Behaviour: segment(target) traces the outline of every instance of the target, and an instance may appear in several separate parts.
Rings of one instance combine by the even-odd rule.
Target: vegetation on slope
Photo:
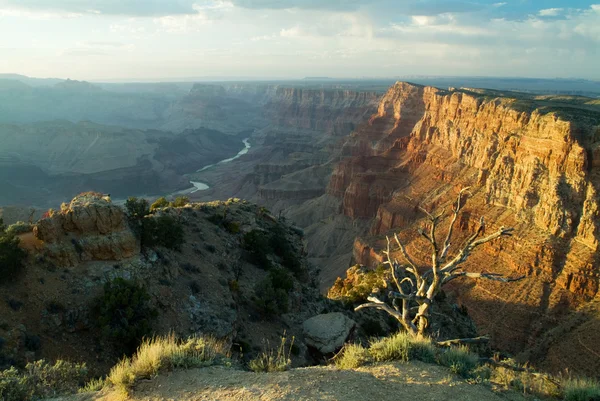
[[[8,230],[4,224],[3,220],[0,217],[0,283],[12,281],[23,267],[23,264],[27,254],[19,245],[20,241],[16,236],[15,229]]]

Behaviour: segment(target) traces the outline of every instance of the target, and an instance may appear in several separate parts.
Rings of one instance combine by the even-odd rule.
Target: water
[[[243,140],[245,147],[235,156],[234,157],[222,160],[215,164],[212,164],[205,166],[195,172],[201,172],[213,167],[217,165],[219,165],[230,162],[242,156],[243,155],[247,154],[251,146],[249,142],[249,138],[247,138]]]
[[[251,146],[249,141],[249,137],[243,140],[243,142],[245,147],[240,151],[233,157],[219,161],[218,163],[212,164],[205,166],[195,172],[201,172],[209,169],[218,165],[225,164],[237,159],[243,155],[247,154]],[[192,194],[197,192],[206,190],[210,188],[207,184],[201,182],[193,181],[189,181],[194,187],[184,191],[187,193]]]

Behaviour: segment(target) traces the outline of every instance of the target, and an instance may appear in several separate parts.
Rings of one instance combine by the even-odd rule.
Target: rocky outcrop
[[[331,353],[341,348],[356,325],[354,321],[343,314],[339,312],[318,315],[307,320],[303,324],[303,330],[304,340],[306,344],[314,348],[323,354]]]
[[[116,261],[131,257],[139,252],[139,247],[132,231],[128,226],[125,214],[122,208],[111,203],[109,198],[97,193],[89,193],[80,195],[74,198],[69,205],[64,204],[60,212],[56,212],[38,221],[34,228],[34,236],[44,244],[45,254],[61,266],[76,266],[81,262],[95,260],[112,260]]]
[[[448,208],[461,187],[471,186],[471,195],[459,221],[459,236],[463,237],[474,228],[480,216],[486,215],[489,231],[501,226],[515,226],[516,239],[487,245],[468,265],[472,271],[484,270],[529,276],[523,283],[506,286],[482,282],[456,283],[451,292],[466,306],[482,331],[493,335],[494,345],[515,352],[522,351],[538,341],[540,332],[561,322],[566,314],[598,295],[600,271],[597,253],[600,230],[598,189],[600,185],[600,111],[588,106],[578,106],[577,99],[564,99],[559,103],[528,95],[511,98],[497,92],[468,89],[446,91],[398,82],[383,96],[377,112],[346,140],[341,153],[347,157],[335,166],[327,192],[343,200],[342,212],[350,217],[372,219],[371,232],[375,237],[356,240],[354,256],[359,263],[373,265],[379,262],[374,255],[381,250],[380,236],[392,230],[401,231],[409,248],[426,263],[428,257],[425,246],[415,234],[423,214],[420,207],[430,210]],[[502,319],[493,312],[499,302],[503,304]],[[543,352],[535,362],[544,363]],[[545,350],[552,353],[552,345]]]

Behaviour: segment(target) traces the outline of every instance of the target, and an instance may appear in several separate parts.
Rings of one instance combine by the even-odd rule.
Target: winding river
[[[247,154],[251,146],[249,141],[249,137],[243,140],[243,142],[245,147],[240,151],[233,157],[219,161],[218,163],[212,164],[205,166],[195,172],[201,172],[211,168],[215,166],[227,163],[237,159],[243,155]],[[204,183],[195,181],[189,181],[193,186],[192,188],[182,191],[188,194],[192,194],[201,191],[209,189],[208,185]]]

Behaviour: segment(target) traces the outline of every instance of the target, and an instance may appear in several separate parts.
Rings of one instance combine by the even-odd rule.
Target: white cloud
[[[26,19],[39,20],[64,19],[68,19],[81,17],[82,13],[66,12],[38,11],[34,11],[26,9],[14,8],[0,8],[0,18],[5,17],[22,18]]]
[[[560,15],[563,11],[565,9],[561,8],[551,8],[547,9],[543,9],[539,11],[538,15],[545,17],[551,17]]]

